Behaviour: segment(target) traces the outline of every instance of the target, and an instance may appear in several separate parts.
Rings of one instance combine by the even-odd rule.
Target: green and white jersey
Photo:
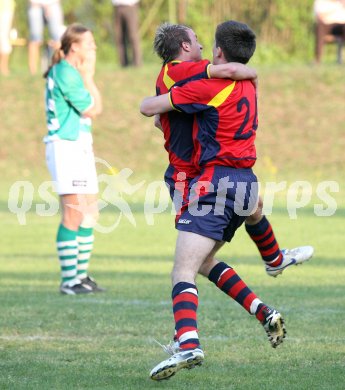
[[[85,87],[81,76],[77,69],[72,66],[66,60],[62,60],[51,68],[47,76],[45,101],[46,105],[46,113],[48,133],[44,140],[46,142],[61,139],[74,141],[78,139],[80,131],[91,132],[91,118],[82,117],[82,113],[88,110],[93,104],[93,99],[89,92]]]

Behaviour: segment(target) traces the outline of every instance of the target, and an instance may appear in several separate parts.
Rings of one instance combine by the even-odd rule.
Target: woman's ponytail
[[[43,76],[46,78],[51,68],[62,60],[69,52],[73,43],[79,42],[82,36],[85,32],[90,31],[87,27],[77,23],[74,23],[67,27],[64,33],[61,38],[61,45],[58,50],[57,48],[53,55],[51,60],[51,64]]]
[[[65,56],[63,50],[60,48],[59,48],[55,50],[52,57],[50,66],[48,68],[42,77],[47,78],[48,74],[50,70],[53,66],[61,61],[64,57]]]

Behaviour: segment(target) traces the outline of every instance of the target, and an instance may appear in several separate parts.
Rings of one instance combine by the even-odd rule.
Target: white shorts
[[[84,137],[76,141],[61,140],[51,141],[46,144],[46,160],[48,168],[54,182],[55,190],[59,195],[72,194],[97,194],[99,190],[98,187],[98,181],[92,144],[92,138],[90,133],[90,137]]]
[[[13,15],[13,11],[7,11],[0,13],[0,53],[3,54],[10,54],[12,50],[12,48],[10,40],[10,32],[12,25]]]

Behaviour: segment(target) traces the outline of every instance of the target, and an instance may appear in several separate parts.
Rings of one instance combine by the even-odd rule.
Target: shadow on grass
[[[139,262],[155,262],[159,263],[173,260],[173,255],[129,255],[125,254],[121,255],[115,254],[98,254],[96,253],[92,255],[92,263],[96,267],[98,262],[103,260]],[[16,260],[30,260],[34,264],[35,260],[46,260],[50,262],[58,261],[54,253],[44,254],[38,254],[33,257],[32,253],[14,253],[6,255],[6,259],[10,261],[11,259]],[[229,265],[234,264],[247,264],[252,266],[255,265],[263,265],[263,263],[259,257],[259,253],[257,256],[239,256],[233,257],[227,254],[220,254],[219,258],[227,258]],[[344,264],[338,261],[334,262],[332,257],[320,257],[316,255],[312,260],[312,264],[317,263],[318,266],[328,266],[343,268]],[[2,270],[0,275],[6,272]],[[98,260],[94,264],[93,260]]]
[[[127,255],[125,254],[121,255],[111,254],[107,255],[99,254],[93,254],[91,259],[106,260],[111,260],[115,261],[117,260],[121,261],[125,260],[142,262],[140,261],[148,262],[146,261],[155,262],[159,262],[172,260],[173,256],[149,255]],[[56,255],[52,253],[46,254],[38,254],[33,256],[32,253],[14,253],[6,255],[6,259],[11,260],[11,259],[16,260],[25,260],[30,259],[33,263],[37,260],[46,260],[50,262],[55,260],[56,256],[56,262],[58,261]]]

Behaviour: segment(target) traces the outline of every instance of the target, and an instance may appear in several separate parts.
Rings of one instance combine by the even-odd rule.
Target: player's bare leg
[[[173,286],[182,281],[190,283],[195,283],[195,279],[201,266],[209,254],[214,248],[217,245],[215,240],[190,232],[179,231],[176,244],[174,264],[171,276]]]
[[[198,293],[195,283],[195,279],[199,269],[207,256],[212,250],[215,245],[215,241],[209,238],[190,232],[179,231],[176,246],[174,266],[172,272],[172,284],[173,288],[172,293],[176,335],[179,343],[179,350],[174,353],[171,357],[161,362],[151,370],[150,375],[151,379],[158,381],[168,379],[182,368],[192,368],[203,363],[204,358],[204,354],[200,346],[198,334],[197,321]]]
[[[9,74],[9,54],[5,53],[0,53],[0,73],[4,76],[8,76]]]
[[[40,42],[32,41],[33,42],[29,42],[28,48],[28,52],[29,68],[31,74],[33,75],[37,74],[40,55],[40,48],[41,44]]]

